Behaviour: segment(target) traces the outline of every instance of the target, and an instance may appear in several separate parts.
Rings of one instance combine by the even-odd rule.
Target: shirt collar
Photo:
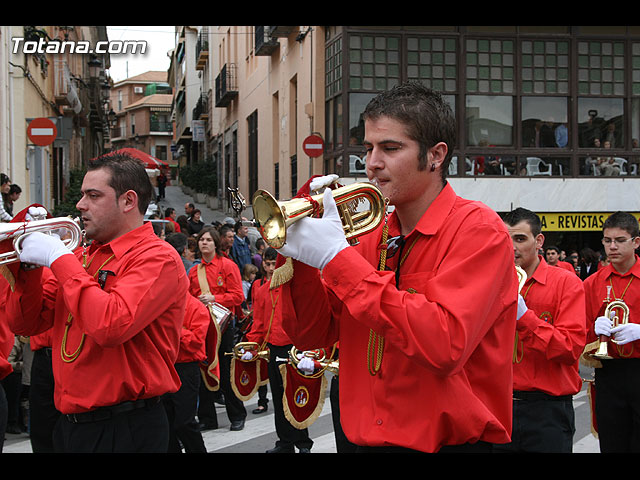
[[[541,255],[537,255],[540,261],[537,267],[532,276],[533,280],[540,284],[545,285],[547,281],[548,268],[552,268]],[[559,268],[558,266],[553,268]]]
[[[428,208],[416,225],[415,229],[424,235],[434,235],[441,227],[453,208],[457,197],[455,192],[447,181],[444,187]],[[389,220],[390,230],[399,231],[399,224],[395,210]]]
[[[155,236],[151,222],[147,222],[142,225],[111,241],[106,244],[102,244],[98,242],[93,242],[92,247],[96,250],[102,248],[109,248],[118,260],[135,245],[148,239],[150,235]]]
[[[606,276],[608,277],[612,274],[623,277],[631,274],[639,278],[640,278],[640,259],[636,253],[635,257],[636,261],[635,262],[629,271],[627,271],[624,275],[618,272],[612,264],[608,264],[606,268],[610,268],[610,274]]]

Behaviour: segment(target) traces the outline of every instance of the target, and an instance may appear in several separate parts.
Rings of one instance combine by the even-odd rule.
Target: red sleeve
[[[32,336],[46,331],[53,325],[57,290],[57,282],[51,270],[45,267],[29,270],[20,270],[15,283],[15,291],[7,296],[6,312],[11,330],[16,334],[27,336]],[[75,257],[67,256],[72,258],[77,263]]]
[[[194,296],[187,294],[187,300],[185,314],[180,340],[180,349],[176,363],[195,361],[203,361],[206,357],[205,343],[208,330],[211,323],[211,317],[208,309],[199,301]]]
[[[263,285],[261,281],[255,281],[252,287],[252,298],[253,322],[249,331],[246,335],[247,341],[251,342],[262,343],[264,340],[266,332],[265,315],[265,293],[268,293],[269,283],[265,282]]]

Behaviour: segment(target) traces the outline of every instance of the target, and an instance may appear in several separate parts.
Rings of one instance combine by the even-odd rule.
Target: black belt
[[[513,391],[513,400],[521,400],[536,401],[540,400],[555,401],[561,401],[572,400],[572,395],[567,395],[555,396],[547,394],[543,392],[535,391]]]
[[[96,422],[106,420],[111,418],[119,414],[125,413],[143,408],[150,407],[157,404],[160,400],[159,396],[155,397],[133,401],[127,401],[116,405],[97,408],[97,409],[86,412],[71,414],[66,414],[65,416],[68,421],[73,424]]]

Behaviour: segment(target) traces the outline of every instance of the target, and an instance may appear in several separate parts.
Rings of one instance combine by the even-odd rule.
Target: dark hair
[[[609,216],[605,221],[603,225],[603,230],[610,228],[619,228],[628,232],[632,238],[640,235],[640,227],[637,219],[629,213],[621,211],[618,211]]]
[[[544,251],[546,252],[545,253],[551,250],[556,251],[559,255],[560,251],[560,248],[556,246],[553,245],[546,247]]]
[[[169,217],[174,211],[175,213],[175,209],[171,207],[169,207],[165,209],[165,217]]]
[[[276,260],[278,253],[273,247],[267,247],[267,248],[264,253],[263,258],[265,260]]]
[[[509,212],[504,214],[502,219],[508,226],[514,226],[522,221],[526,221],[529,225],[532,233],[534,237],[540,234],[542,229],[540,217],[532,211],[519,207]]]
[[[199,252],[199,242],[201,238],[205,233],[209,233],[213,240],[215,245],[216,254],[220,255],[222,253],[220,249],[221,247],[221,240],[220,235],[218,231],[215,227],[211,226],[204,226],[196,236],[197,251]]]
[[[220,226],[219,231],[221,237],[226,235],[228,231],[233,231],[233,227],[231,225],[227,224],[222,224],[224,225]]]
[[[427,168],[427,151],[439,142],[444,142],[447,146],[447,152],[441,168],[443,182],[445,181],[448,168],[456,141],[457,132],[455,118],[450,106],[443,98],[440,93],[429,88],[418,82],[406,82],[380,94],[370,101],[363,113],[363,120],[375,120],[381,117],[392,118],[406,125],[408,136],[419,143],[419,167],[421,171]]]
[[[182,255],[187,246],[188,237],[184,233],[179,232],[175,233],[172,233],[167,236],[165,240],[176,249],[179,254]]]
[[[21,193],[22,191],[21,187],[19,185],[15,184],[11,184],[9,192],[9,194]]]
[[[10,183],[10,179],[9,178],[6,174],[2,173],[0,173],[0,185],[3,185],[7,183]]]
[[[119,153],[108,153],[88,162],[87,170],[92,171],[104,168],[109,170],[111,174],[109,184],[115,191],[117,199],[127,191],[132,190],[137,194],[138,200],[138,209],[142,215],[144,215],[151,200],[154,190],[148,175],[142,162],[134,158],[127,154]]]

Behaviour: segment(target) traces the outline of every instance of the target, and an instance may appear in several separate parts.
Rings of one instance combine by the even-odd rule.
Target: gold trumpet
[[[260,350],[261,345],[255,342],[238,342],[233,348],[233,352],[225,352],[225,355],[232,356],[239,360],[245,361],[241,358],[245,352],[250,351],[253,353],[253,358],[249,361],[253,361],[259,359],[263,359],[269,362],[269,358],[270,353],[268,349],[266,350]]]
[[[70,233],[61,239],[67,248],[73,250],[81,244],[83,236],[83,231],[79,223],[79,219],[72,219],[69,217],[57,217],[25,222],[5,223],[0,224],[0,242],[4,241],[8,239],[13,239],[13,250],[5,253],[0,253],[0,265],[20,262],[19,256],[21,252],[21,243],[25,236],[31,233],[38,232],[50,234],[59,229],[65,229]]]
[[[629,315],[629,307],[622,301],[618,300],[614,300],[608,303],[604,313],[604,316],[611,319],[614,327],[618,325],[628,323]],[[617,343],[615,340],[605,335],[600,335],[600,344],[597,351],[590,356],[600,360],[605,359],[612,359],[608,352],[608,342],[610,339],[613,343]],[[622,311],[622,318],[620,318],[616,312],[617,308]]]
[[[339,361],[331,358],[327,359],[323,349],[306,351],[302,355],[311,358],[317,361],[321,368],[320,372],[313,373],[312,375],[315,376],[324,371],[327,370],[332,373],[338,375],[339,371]],[[300,361],[298,354],[299,350],[294,347],[292,347],[289,353],[289,362],[297,368]],[[300,374],[307,376],[302,372],[298,370]]]
[[[257,190],[253,197],[252,206],[257,229],[268,245],[277,249],[281,248],[286,242],[286,230],[290,225],[304,217],[322,214],[323,193],[316,195],[279,202],[269,193],[264,190]],[[378,188],[372,184],[362,182],[336,188],[332,193],[339,211],[347,239],[351,245],[358,243],[357,238],[375,229],[383,220],[385,212],[385,202],[382,194]],[[370,206],[369,210],[356,211],[357,203],[368,198]]]

